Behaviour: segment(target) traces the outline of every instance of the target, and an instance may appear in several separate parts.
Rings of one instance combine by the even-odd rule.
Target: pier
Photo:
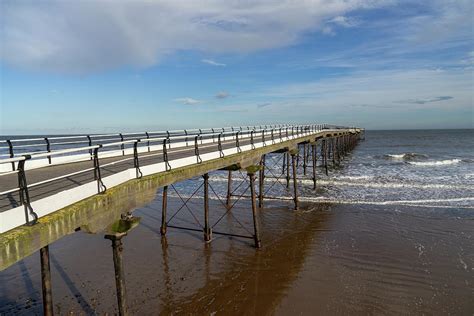
[[[64,236],[79,230],[94,233],[102,232],[112,245],[119,312],[122,316],[127,314],[126,293],[123,277],[124,269],[122,262],[122,238],[139,223],[139,218],[133,216],[131,211],[150,202],[161,187],[162,204],[160,233],[164,237],[169,229],[202,231],[204,242],[211,243],[214,234],[239,238],[250,239],[256,248],[262,247],[258,217],[258,212],[265,206],[265,199],[276,198],[266,196],[266,180],[283,182],[291,196],[292,205],[295,210],[300,207],[298,177],[299,165],[303,176],[312,180],[314,190],[317,186],[317,172],[322,169],[327,175],[330,167],[338,164],[364,134],[364,129],[323,124],[236,127],[152,132],[8,139],[0,145],[4,153],[0,163],[0,271],[40,250],[44,310],[45,316],[53,314],[48,245]],[[234,204],[241,198],[250,198],[253,225],[247,236],[214,229],[215,223],[210,222],[209,196],[213,193],[209,183],[209,173],[218,170],[228,171],[227,194],[222,202],[230,213]],[[202,177],[202,227],[198,229],[173,224],[172,219],[180,210],[168,209],[168,192],[172,189],[179,195],[173,184],[196,177]],[[243,194],[235,196],[232,175],[235,171],[246,175],[248,188]],[[281,169],[280,174],[273,174],[266,166],[269,155],[277,156]],[[192,196],[183,200],[184,207]]]

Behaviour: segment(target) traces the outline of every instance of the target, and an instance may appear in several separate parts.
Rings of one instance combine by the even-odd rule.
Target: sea
[[[141,218],[141,223],[123,239],[125,276],[129,313],[135,315],[411,315],[474,315],[474,129],[461,130],[430,130],[368,131],[352,152],[326,174],[324,168],[318,162],[316,190],[312,188],[312,168],[299,167],[300,208],[294,211],[291,190],[287,189],[281,154],[268,154],[266,162],[269,168],[266,174],[264,207],[257,212],[261,230],[262,249],[255,249],[251,239],[214,234],[212,242],[204,243],[202,232],[169,228],[165,238],[160,235],[161,211],[161,188],[152,202],[133,210],[133,215]],[[117,314],[117,309],[111,245],[102,234],[89,234],[80,231],[63,238],[50,245],[54,309],[57,314]],[[42,313],[39,253],[34,254],[0,272],[0,315],[29,315]],[[210,211],[213,230],[248,236],[253,230],[247,175],[238,171],[233,173],[234,207],[229,211],[223,206],[227,185],[227,171],[210,172]],[[203,220],[202,178],[198,177],[170,186],[168,211],[174,225],[199,228]]]

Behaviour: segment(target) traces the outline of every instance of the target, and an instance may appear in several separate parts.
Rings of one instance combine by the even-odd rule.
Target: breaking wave
[[[428,157],[428,155],[416,153],[403,153],[401,154],[387,154],[383,156],[385,159],[400,160],[406,160],[423,159],[427,159]]]
[[[421,162],[417,161],[408,161],[407,163],[412,165],[421,166],[434,166],[449,165],[456,164],[462,161],[460,160],[462,159],[446,159],[448,160],[430,161],[425,161]]]

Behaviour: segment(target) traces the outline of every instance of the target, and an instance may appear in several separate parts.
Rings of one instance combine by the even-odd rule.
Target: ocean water
[[[369,314],[386,315],[473,315],[474,308],[474,130],[415,131],[367,131],[364,140],[335,168],[330,168],[328,177],[321,166],[317,167],[317,189],[313,191],[310,167],[305,175],[299,166],[301,208],[295,211],[282,174],[282,155],[267,155],[267,164],[270,168],[265,183],[268,197],[284,198],[280,200],[267,200],[258,215],[261,226],[263,248],[254,250],[252,240],[214,235],[212,243],[204,244],[202,233],[169,229],[165,239],[160,236],[161,188],[151,203],[135,210],[133,214],[141,217],[141,224],[124,239],[124,256],[128,304],[131,313],[139,315],[174,314],[273,315],[365,315]],[[64,238],[51,245],[53,293],[56,313],[91,314],[117,313],[110,242],[101,235],[78,232]],[[0,273],[0,315],[41,313],[41,289],[38,254],[34,254]],[[216,230],[247,235],[252,229],[250,202],[247,198],[245,174],[233,172],[235,195],[244,194],[242,198],[234,197],[235,206],[229,214],[220,202],[225,196],[227,172],[212,172],[210,176],[211,191],[210,214]],[[202,225],[202,179],[196,178],[178,184],[169,191],[169,215],[175,215],[172,224],[191,227]],[[182,199],[189,199],[188,207],[182,207]]]

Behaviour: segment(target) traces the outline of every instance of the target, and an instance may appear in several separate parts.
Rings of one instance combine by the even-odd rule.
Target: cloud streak
[[[178,102],[187,105],[195,105],[201,103],[202,103],[202,101],[195,99],[187,97],[183,98],[178,98],[173,100],[176,102]]]
[[[224,99],[229,97],[230,96],[228,92],[222,91],[218,93],[215,96],[215,98],[220,99]]]
[[[133,1],[66,1],[53,0],[45,2],[2,1],[2,24],[0,34],[2,41],[1,60],[8,65],[25,69],[64,73],[92,73],[125,66],[146,67],[158,64],[163,58],[177,51],[192,50],[215,54],[226,53],[245,53],[288,46],[299,42],[307,31],[321,30],[325,21],[357,10],[377,8],[386,5],[391,0],[335,0],[328,3],[320,1],[301,1],[257,0],[243,5],[239,2],[206,0],[195,2],[180,0],[165,0],[153,2]],[[209,65],[218,66],[222,64],[207,59]]]
[[[220,67],[225,67],[226,65],[227,64],[217,62],[213,60],[209,59],[202,59],[201,62],[209,65]]]
[[[454,98],[451,96],[439,96],[437,97],[426,98],[414,99],[398,101],[400,103],[421,104],[423,104],[436,102],[450,100]]]

